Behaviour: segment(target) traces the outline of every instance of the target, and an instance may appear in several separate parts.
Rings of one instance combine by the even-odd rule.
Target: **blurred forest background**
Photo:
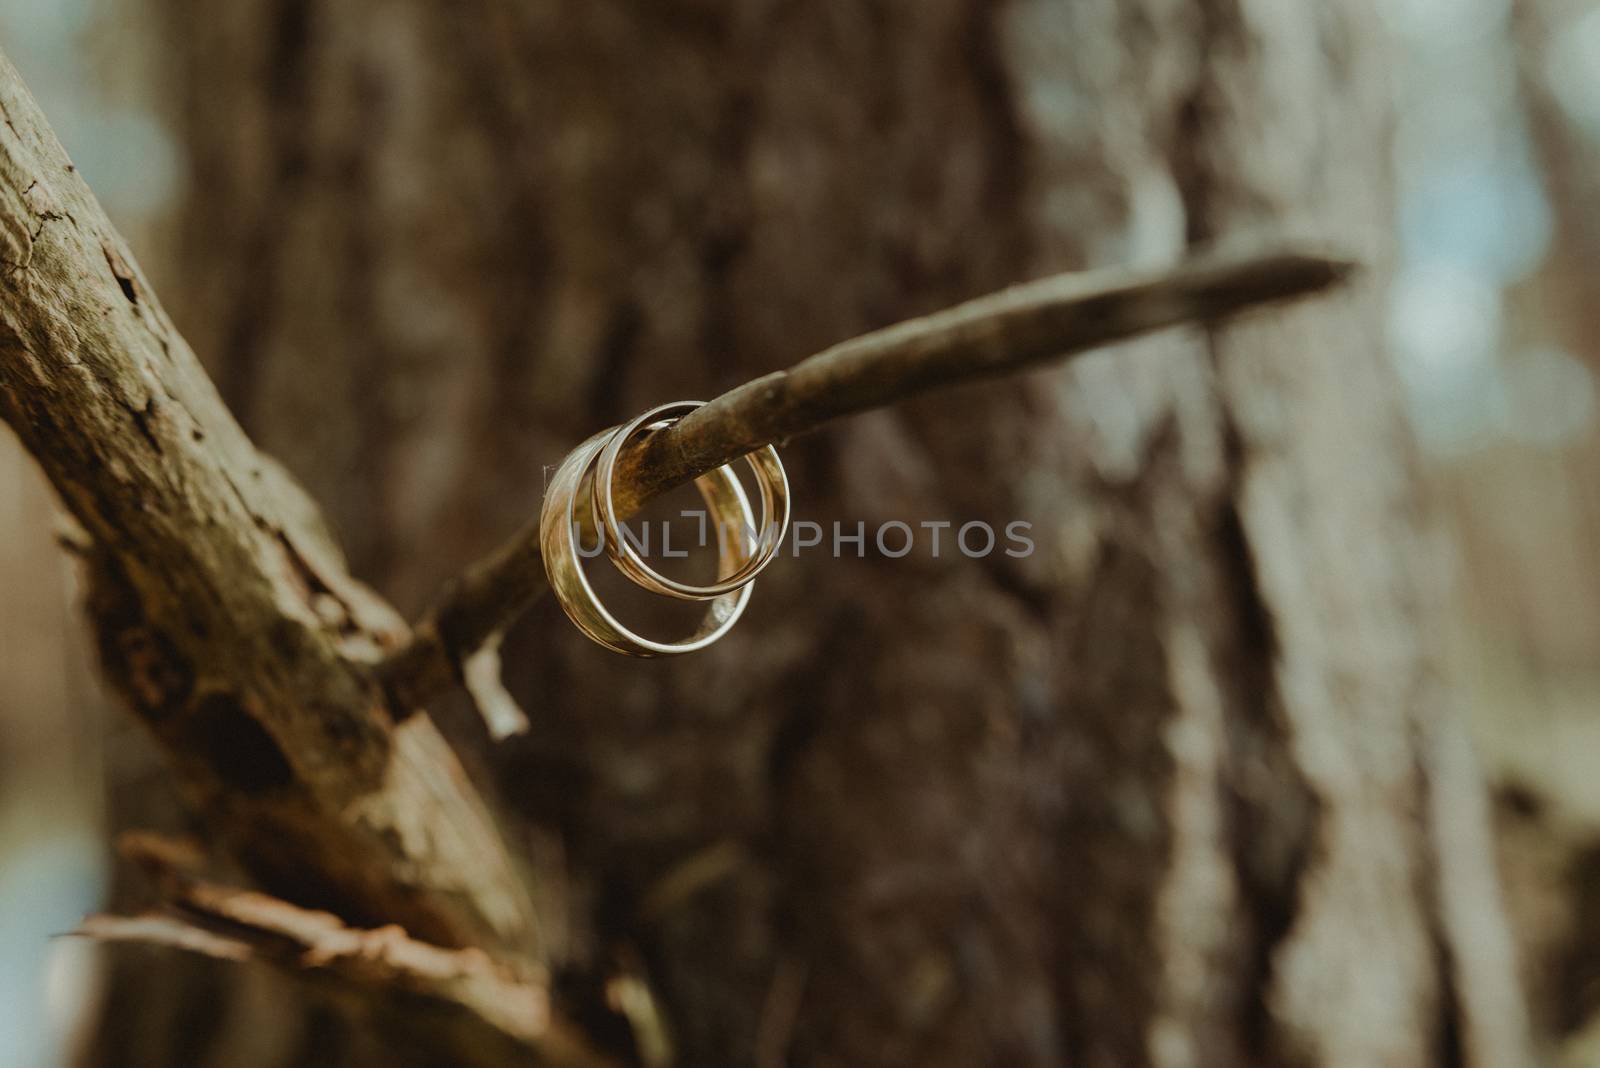
[[[1399,95],[1395,148],[1401,257],[1389,302],[1389,338],[1426,466],[1430,499],[1452,536],[1438,555],[1453,577],[1452,687],[1470,722],[1495,800],[1500,861],[1536,1029],[1576,1065],[1600,1057],[1600,1018],[1591,1019],[1593,985],[1600,982],[1600,484],[1600,436],[1595,379],[1600,347],[1600,4],[1589,0],[1392,0],[1381,7],[1397,53],[1392,75]],[[28,460],[8,437],[0,445],[0,1063],[26,1068],[59,1064],[74,1020],[95,995],[95,957],[82,944],[39,936],[71,928],[107,892],[107,795],[160,770],[133,724],[106,707],[96,688],[69,560],[56,544],[51,496]],[[186,195],[184,149],[164,97],[161,27],[135,0],[0,0],[0,40],[183,327],[187,325],[180,286],[171,285],[174,210]]]

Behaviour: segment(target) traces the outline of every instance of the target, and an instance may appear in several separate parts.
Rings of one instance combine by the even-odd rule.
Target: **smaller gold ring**
[[[746,458],[756,479],[762,502],[762,523],[758,532],[747,526],[731,533],[741,541],[754,541],[755,553],[740,568],[704,587],[674,580],[650,568],[627,538],[617,517],[614,496],[615,467],[621,450],[642,429],[652,433],[669,426],[705,403],[699,401],[683,401],[664,404],[645,412],[617,430],[601,450],[592,481],[595,513],[603,528],[605,548],[616,566],[635,583],[651,591],[684,600],[710,600],[749,585],[774,558],[786,534],[790,518],[790,495],[786,473],[775,449],[769,445],[748,454]],[[723,465],[713,473],[734,477],[730,465]],[[719,545],[727,533],[719,526]]]
[[[565,613],[582,632],[604,647],[626,655],[647,658],[680,655],[708,647],[727,633],[743,613],[753,588],[750,584],[714,600],[700,625],[690,637],[680,642],[659,642],[636,634],[615,618],[600,601],[583,570],[577,539],[577,501],[586,500],[592,505],[593,495],[582,491],[600,451],[618,428],[613,428],[592,436],[570,453],[556,471],[547,490],[540,517],[540,545],[547,577]],[[696,481],[704,499],[721,523],[742,524],[734,529],[747,530],[754,520],[748,498],[731,469]],[[749,560],[749,548],[745,538],[724,539],[719,526],[719,575],[740,569]]]

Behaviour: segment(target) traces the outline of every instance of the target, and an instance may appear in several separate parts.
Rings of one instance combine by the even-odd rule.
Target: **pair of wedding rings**
[[[705,403],[681,400],[651,409],[630,422],[591,436],[566,457],[549,483],[540,518],[541,550],[548,580],[568,618],[591,639],[613,651],[637,657],[659,657],[685,654],[707,647],[727,633],[742,615],[753,589],[753,579],[772,561],[786,533],[790,511],[788,479],[774,447],[768,446],[747,455],[762,501],[762,521],[758,530],[748,496],[731,466],[725,465],[695,480],[715,527],[718,550],[717,580],[704,587],[674,580],[651,569],[621,524],[614,491],[616,464],[623,449],[633,441],[666,428]],[[707,614],[692,635],[677,642],[660,642],[641,636],[620,623],[598,598],[582,566],[585,553],[579,549],[582,507],[614,565],[634,583],[655,593],[681,600],[710,602]]]

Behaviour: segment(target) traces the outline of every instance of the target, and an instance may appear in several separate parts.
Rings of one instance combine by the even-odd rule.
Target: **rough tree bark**
[[[1525,1044],[1473,770],[1446,715],[1431,659],[1428,551],[1376,318],[1381,269],[1352,295],[1246,327],[1146,341],[1137,351],[864,416],[787,451],[804,519],[1032,521],[1041,550],[1025,559],[803,557],[775,565],[741,628],[710,653],[675,663],[623,664],[585,643],[546,602],[506,639],[507,681],[534,721],[528,736],[481,753],[560,896],[546,944],[559,976],[577,986],[629,959],[661,998],[683,1065],[1523,1064]],[[663,399],[715,392],[866,329],[1055,269],[1170,258],[1191,244],[1295,213],[1362,236],[1381,265],[1386,223],[1383,58],[1365,5],[937,0],[914,4],[352,3],[164,0],[191,179],[177,315],[250,433],[326,503],[360,574],[409,611],[537,508],[541,469],[596,427]]]

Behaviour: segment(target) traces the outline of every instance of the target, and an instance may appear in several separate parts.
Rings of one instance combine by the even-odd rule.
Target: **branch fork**
[[[179,885],[186,918],[94,919],[84,930],[97,937],[163,942],[229,959],[255,956],[265,946],[300,945],[294,960],[365,982],[376,968],[390,985],[463,1006],[494,1031],[561,1064],[599,1064],[582,1037],[533,983],[546,958],[524,870],[468,775],[428,717],[409,714],[445,689],[464,684],[494,706],[503,731],[522,726],[498,679],[494,640],[545,589],[535,521],[464,572],[414,628],[350,575],[312,500],[249,441],[180,335],[12,67],[0,56],[0,415],[41,466],[83,534],[71,540],[88,564],[91,610],[108,679],[168,753],[177,779],[264,892],[230,891],[192,880]],[[1012,373],[1164,327],[1216,321],[1254,306],[1323,291],[1349,276],[1351,264],[1313,248],[1215,251],[1166,270],[1094,272],[1043,279],[854,339],[730,391],[622,455],[616,478],[618,516],[626,518],[652,497],[764,446],[932,389]]]

